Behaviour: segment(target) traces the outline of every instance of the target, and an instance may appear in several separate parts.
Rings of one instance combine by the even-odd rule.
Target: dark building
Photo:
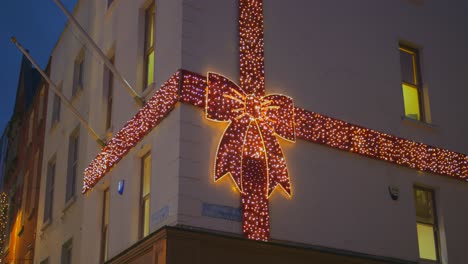
[[[4,142],[7,146],[2,145],[5,154],[3,190],[8,196],[9,205],[6,238],[3,253],[1,257],[3,263],[33,263],[34,245],[36,233],[37,207],[41,174],[42,154],[45,126],[45,114],[47,103],[47,86],[41,79],[40,75],[27,59],[23,57],[20,71],[14,111],[6,130]]]

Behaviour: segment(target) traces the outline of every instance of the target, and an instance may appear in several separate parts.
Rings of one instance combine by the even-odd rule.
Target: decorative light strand
[[[89,190],[119,161],[155,127],[168,115],[178,101],[179,72],[177,72],[161,87],[145,105],[108,143],[84,171],[84,184],[81,192],[85,193]]]
[[[208,74],[208,79],[198,74],[183,70],[176,73],[154,96],[151,100],[109,143],[85,171],[83,193],[90,189],[152,129],[169,113],[179,99],[182,102],[205,108],[207,118],[215,121],[229,123],[219,144],[215,165],[215,181],[226,175],[231,176],[241,193],[243,216],[243,232],[248,238],[265,241],[269,239],[270,229],[268,197],[278,185],[287,193],[292,194],[285,160],[276,136],[292,141],[297,137],[309,141],[421,170],[449,176],[466,181],[468,180],[468,156],[368,129],[299,108],[295,108],[291,98],[283,95],[265,95],[263,24],[263,0],[239,0],[240,68],[240,86],[218,74]]]
[[[249,94],[253,94],[259,96],[263,96],[265,93],[264,58],[263,19],[263,0],[240,0],[239,3],[239,37],[240,73],[240,86]]]
[[[369,157],[378,159],[398,164],[422,171],[430,172],[453,177],[462,180],[468,181],[468,156],[448,150],[401,138],[341,121],[299,108],[295,109],[296,132],[298,137],[313,142],[327,145],[331,147],[356,153]]]
[[[1,192],[3,193],[0,193],[0,254],[1,256],[4,252],[3,251],[5,247],[6,238],[7,234],[7,224],[8,218],[7,220],[8,212],[8,196],[5,192]]]
[[[316,143],[327,145],[334,148],[352,152],[369,157],[405,166],[422,171],[434,173],[452,177],[461,180],[468,181],[468,156],[464,154],[451,151],[398,137],[366,128],[316,113],[295,106],[295,119],[294,117],[296,137],[302,139]],[[183,89],[192,89],[198,92],[202,86],[184,86]],[[184,78],[188,79],[197,78],[202,78],[198,75],[193,77],[188,71]]]

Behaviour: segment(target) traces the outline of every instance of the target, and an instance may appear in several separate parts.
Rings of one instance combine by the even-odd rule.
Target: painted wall
[[[150,214],[150,233],[165,225],[175,225],[178,207],[178,184],[180,132],[180,108],[176,108],[168,117],[124,158],[84,199],[82,223],[83,227],[82,233],[83,237],[81,254],[83,263],[99,263],[101,243],[101,228],[103,208],[103,190],[110,188],[109,252],[108,259],[120,253],[139,241],[139,222],[141,157],[150,151],[152,156],[151,163],[152,168]],[[104,52],[109,55],[115,54],[115,66],[138,93],[142,94],[143,72],[144,18],[145,10],[152,2],[143,0],[133,1],[115,0],[108,9],[106,1],[95,1],[93,24],[90,33]],[[166,0],[156,0],[155,71],[154,76],[155,83],[145,90],[152,89],[147,99],[174,73],[181,67],[182,1]],[[109,138],[120,130],[140,109],[118,80],[114,78],[114,95],[112,125],[110,131],[105,131],[106,99],[103,90],[103,72],[104,66],[100,59],[94,58],[91,88],[93,95],[90,99],[90,122],[100,135]],[[88,136],[89,150],[87,154],[86,165],[99,153],[100,149]],[[117,191],[118,183],[125,180],[125,190],[121,196]]]
[[[283,93],[294,98],[295,104],[304,108],[370,128],[468,154],[468,142],[462,137],[468,133],[468,125],[458,120],[468,111],[464,101],[467,96],[465,89],[459,89],[468,79],[462,72],[466,69],[468,37],[463,29],[467,7],[461,0],[456,9],[433,0],[416,5],[411,1],[378,2],[367,0],[349,3],[343,1],[267,0],[265,4],[265,41],[267,93]],[[468,241],[466,223],[468,219],[467,207],[460,202],[468,199],[468,186],[461,182],[404,168],[299,140],[294,144],[281,141],[291,176],[293,196],[290,200],[277,191],[271,198],[271,239],[329,247],[413,261],[418,259],[415,213],[412,190],[414,184],[432,187],[436,192],[444,263],[462,263],[467,257],[463,247]],[[61,244],[72,235],[79,254],[74,255],[74,263],[98,263],[100,251],[103,190],[110,188],[109,258],[138,242],[138,212],[140,189],[140,157],[148,151],[152,152],[151,209],[151,232],[165,225],[181,225],[241,235],[241,225],[234,212],[231,220],[216,218],[206,209],[212,205],[227,206],[234,209],[240,207],[240,199],[229,178],[213,183],[213,168],[216,148],[226,125],[205,120],[203,110],[186,105],[179,105],[166,119],[139,144],[85,197],[79,195],[75,204],[63,213],[63,189],[57,190],[54,205],[55,222],[39,233],[37,241],[41,248],[37,262],[49,255],[58,261]],[[159,86],[181,67],[204,75],[209,71],[218,72],[234,80],[239,80],[237,15],[237,0],[156,0],[156,47],[155,88]],[[75,14],[106,54],[115,53],[115,65],[137,92],[142,92],[144,8],[151,2],[142,0],[116,0],[108,9],[105,2],[82,0]],[[74,102],[102,137],[114,135],[139,109],[121,85],[115,80],[112,130],[104,131],[105,105],[102,87],[103,63],[87,49],[86,82],[84,93]],[[398,47],[399,41],[407,41],[422,47],[422,79],[429,94],[431,126],[402,119],[403,107]],[[57,82],[63,81],[65,94],[71,95],[72,62],[82,45],[68,29],[53,52],[52,77]],[[56,152],[59,159],[66,159],[69,134],[78,124],[62,106],[62,122],[47,133],[43,175],[49,158]],[[80,170],[84,169],[100,149],[82,128],[83,147],[80,158]],[[65,186],[66,160],[57,166],[57,186]],[[389,184],[400,187],[400,199],[392,202],[387,191]],[[116,193],[117,183],[124,179],[126,186],[123,196]],[[50,127],[52,101],[49,95],[48,123]]]
[[[55,93],[51,90],[48,95],[44,148],[44,153],[42,163],[42,175],[40,189],[36,237],[36,245],[37,251],[34,257],[34,263],[39,263],[49,257],[49,263],[61,263],[62,245],[72,239],[72,263],[82,263],[80,254],[82,231],[81,219],[83,215],[83,197],[80,193],[81,185],[81,179],[78,174],[76,181],[75,197],[66,203],[66,187],[68,160],[69,136],[79,127],[79,153],[78,172],[83,171],[86,165],[86,156],[88,145],[88,133],[62,101],[61,106],[60,121],[54,124],[52,122],[52,117]],[[83,90],[72,96],[72,90],[75,58],[76,59],[84,45],[78,37],[76,29],[71,30],[71,25],[67,25],[52,53],[50,78],[56,85],[60,86],[65,97],[68,98],[86,120],[89,115],[89,98],[91,97],[90,80],[93,55],[85,49],[84,56],[84,83]],[[46,182],[48,170],[48,164],[55,156],[56,161],[54,191],[51,221],[47,224],[44,220],[44,213]],[[74,15],[85,29],[89,29],[89,5],[91,1],[84,0],[79,2],[74,11]]]
[[[265,25],[266,83],[268,93],[282,93],[293,97],[296,105],[323,114],[384,132],[461,152],[468,153],[468,143],[464,138],[468,131],[468,124],[459,120],[468,110],[465,102],[468,94],[462,87],[468,80],[466,69],[468,36],[465,31],[467,4],[459,1],[456,8],[437,1],[425,1],[420,6],[411,1],[393,1],[383,2],[364,0],[350,2],[340,1],[291,1],[269,0],[264,3]],[[468,242],[468,229],[462,223],[468,220],[467,206],[460,202],[468,199],[468,185],[458,181],[397,166],[299,140],[294,144],[280,141],[287,160],[292,182],[293,197],[289,199],[277,191],[270,200],[271,234],[272,239],[323,246],[413,261],[418,259],[415,212],[412,187],[416,184],[433,188],[436,192],[443,263],[463,263],[468,257],[462,247]],[[241,222],[203,216],[203,204],[215,204],[233,207],[240,207],[240,198],[232,189],[233,184],[226,178],[215,184],[212,179],[214,157],[219,140],[225,126],[206,121],[202,111],[189,106],[182,106],[179,224],[226,232],[241,233]],[[206,75],[207,71],[215,71],[235,80],[239,79],[237,23],[237,1],[185,0],[184,5],[183,68]],[[430,104],[431,125],[404,120],[398,45],[400,41],[410,42],[421,48],[422,77]],[[392,202],[387,189],[391,185],[400,187],[400,199]]]

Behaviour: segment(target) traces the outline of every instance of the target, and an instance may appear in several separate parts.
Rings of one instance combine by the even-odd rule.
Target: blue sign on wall
[[[169,214],[169,208],[167,205],[165,206],[156,212],[151,215],[151,225],[157,225],[166,220]]]
[[[202,211],[202,215],[204,216],[222,219],[227,220],[240,222],[242,221],[242,217],[241,208],[237,208],[228,206],[220,205],[213,204],[203,203]]]

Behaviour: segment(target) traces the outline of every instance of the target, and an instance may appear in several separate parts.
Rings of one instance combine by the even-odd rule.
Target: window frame
[[[32,109],[31,113],[29,114],[28,127],[28,141],[27,139],[28,145],[31,144],[32,144],[33,133],[35,122],[34,123],[36,114],[35,109]]]
[[[150,232],[150,215],[145,215],[146,211],[145,210],[146,202],[151,209],[150,204],[151,187],[147,194],[143,194],[145,182],[144,180],[145,172],[145,168],[144,166],[145,160],[149,158],[150,166],[149,172],[150,174],[149,181],[148,185],[151,186],[151,159],[152,161],[151,151],[149,151],[140,157],[140,199],[139,197],[140,202],[139,211],[140,209],[139,233],[139,238],[141,239],[146,237]],[[148,222],[148,232],[149,233],[145,234],[145,223],[146,217]]]
[[[67,170],[66,187],[66,193],[65,202],[68,203],[73,200],[76,195],[76,183],[78,171],[79,159],[79,136],[80,132],[79,127],[75,128],[69,137],[68,156]],[[73,148],[73,154],[72,151],[72,146]]]
[[[110,7],[114,2],[114,0],[107,0],[107,9],[111,8]]]
[[[426,117],[424,99],[424,93],[422,84],[420,56],[420,51],[416,48],[405,44],[399,43],[399,53],[404,52],[411,55],[412,59],[412,65],[413,77],[416,83],[409,83],[403,80],[403,75],[401,81],[402,85],[406,85],[416,89],[418,94],[419,112],[420,116],[419,120],[406,116],[406,113],[403,115],[407,118],[410,118],[414,120],[422,122],[427,122]],[[401,58],[400,61],[400,70],[402,70],[401,63]]]
[[[74,62],[73,82],[72,85],[72,97],[76,96],[78,93],[84,89],[84,74],[85,66],[84,68],[85,59],[85,55],[84,48],[82,48],[76,58]]]
[[[114,76],[111,70],[106,66],[104,66],[104,83],[106,91],[106,117],[105,130],[108,131],[112,128],[112,113],[113,109],[114,93]],[[110,61],[114,66],[115,62],[115,55],[114,55],[110,57]]]
[[[33,157],[33,165],[32,178],[31,182],[32,184],[31,189],[31,193],[29,203],[29,207],[28,216],[32,216],[33,213],[36,208],[35,204],[37,191],[38,179],[38,175],[40,175],[40,171],[38,171],[39,167],[39,150],[36,150]]]
[[[145,91],[152,83],[148,83],[149,75],[148,76],[149,64],[149,59],[152,52],[153,56],[153,67],[154,69],[155,53],[155,30],[156,26],[155,19],[155,4],[153,0],[152,2],[144,11],[144,41],[143,45],[144,53],[144,71],[143,86],[142,90]],[[149,36],[153,36],[152,42],[148,41],[152,38]],[[154,30],[151,33],[151,27]],[[154,83],[154,76],[153,81]]]
[[[60,96],[56,93],[53,93],[52,112],[51,127],[55,126],[56,124],[60,122],[61,116],[61,100]],[[61,92],[62,90],[62,85],[59,85],[58,92]]]
[[[72,252],[73,246],[73,241],[74,240],[70,239],[69,240],[62,244],[61,253],[61,264],[70,264],[72,263],[73,251]],[[69,259],[65,259],[65,253],[69,253]]]
[[[45,88],[46,90],[45,85],[42,85],[39,94],[38,112],[38,121],[39,127],[42,123],[44,118],[44,102]]]
[[[100,263],[105,263],[105,260],[106,262],[108,258],[109,234],[108,229],[110,217],[110,191],[108,186],[103,192],[103,204],[102,215],[101,236],[101,246],[100,259]]]
[[[46,187],[45,190],[46,191],[44,204],[44,208],[43,223],[48,223],[52,221],[53,211],[54,191],[55,187],[56,165],[56,158],[54,155],[54,157],[50,159],[47,165]],[[49,210],[46,209],[49,208]]]
[[[435,190],[427,187],[425,187],[418,185],[414,185],[413,188],[413,195],[415,195],[417,189],[418,190],[419,190],[430,193],[432,198],[432,206],[434,221],[434,223],[429,223],[421,221],[418,220],[417,215],[416,218],[416,224],[430,225],[433,229],[436,256],[436,260],[425,259],[420,257],[419,246],[419,237],[417,238],[418,240],[418,253],[419,259],[420,259],[424,261],[432,261],[436,263],[440,263],[441,255],[440,238],[438,225],[438,215],[437,208],[436,195]],[[416,200],[414,197],[415,203],[415,214],[417,209],[416,206]],[[419,234],[416,235],[419,236]]]

